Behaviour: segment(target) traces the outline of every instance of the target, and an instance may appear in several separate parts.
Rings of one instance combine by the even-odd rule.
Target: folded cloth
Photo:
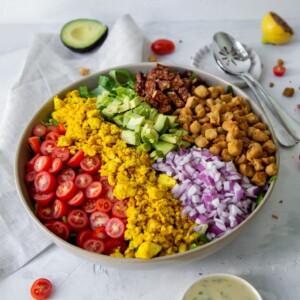
[[[37,34],[34,39],[21,75],[19,79],[15,84],[9,94],[9,98],[5,107],[0,125],[1,130],[0,143],[0,224],[1,232],[0,255],[0,278],[7,276],[22,266],[51,244],[51,240],[42,233],[26,213],[16,190],[14,179],[14,164],[15,154],[18,138],[29,120],[42,104],[61,89],[82,77],[78,70],[83,67],[88,69],[93,73],[107,67],[113,67],[119,65],[144,61],[147,56],[148,42],[141,31],[129,15],[126,15],[117,20],[103,45],[99,48],[91,52],[83,54],[74,53],[62,45],[58,34]]]

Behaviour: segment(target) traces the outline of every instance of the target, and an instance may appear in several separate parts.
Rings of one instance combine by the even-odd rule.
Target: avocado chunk
[[[97,20],[89,19],[77,19],[69,22],[64,25],[61,30],[60,34],[60,38],[63,44],[71,50],[77,52],[83,53],[91,50],[102,44],[106,38],[108,33],[108,27]]]
[[[163,141],[159,141],[153,144],[153,145],[156,150],[162,152],[164,156],[165,155],[169,152],[175,149],[176,147],[176,145],[166,142]]]
[[[123,130],[121,133],[121,139],[127,143],[128,144],[136,146],[140,144],[140,134],[134,131],[130,130]]]
[[[163,133],[169,129],[170,122],[168,117],[167,116],[162,114],[158,114],[158,116],[154,125],[154,129],[159,133]]]

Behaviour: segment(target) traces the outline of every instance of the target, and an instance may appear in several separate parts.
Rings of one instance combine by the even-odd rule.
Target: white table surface
[[[44,276],[52,281],[54,289],[51,299],[97,299],[113,300],[122,299],[126,300],[139,299],[143,300],[158,299],[180,299],[187,287],[203,275],[219,272],[236,274],[251,282],[261,293],[265,300],[300,300],[300,258],[299,254],[300,246],[299,230],[300,226],[300,182],[299,178],[300,170],[300,144],[290,149],[280,148],[280,170],[277,185],[268,203],[256,218],[237,240],[220,251],[204,259],[180,266],[148,271],[121,270],[106,268],[74,256],[54,245],[10,276],[0,281],[0,299],[8,300],[31,299],[29,289],[34,279]],[[262,84],[284,109],[300,121],[300,111],[295,105],[300,102],[300,71],[299,46],[300,18],[289,21],[296,33],[293,43],[283,46],[263,45],[260,40],[260,27],[259,20],[245,21],[238,21],[146,22],[140,27],[151,40],[162,37],[169,38],[177,43],[177,52],[159,61],[191,65],[191,58],[199,48],[210,43],[213,33],[220,30],[229,32],[254,49],[260,56],[263,63]],[[36,32],[58,32],[62,24],[0,24],[0,62],[1,102],[0,119],[5,103],[7,93],[20,72],[24,63],[30,42]],[[272,66],[276,64],[277,58],[282,58],[288,71],[283,78],[275,78],[272,72]],[[287,86],[295,87],[295,96],[291,98],[282,97],[282,90]],[[271,81],[276,85],[272,88],[268,87]],[[276,220],[271,215],[279,216]]]

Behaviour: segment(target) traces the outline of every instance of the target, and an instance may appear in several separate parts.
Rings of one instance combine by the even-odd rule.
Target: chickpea
[[[265,128],[267,128],[265,124],[261,122],[256,123],[253,127],[259,129],[263,131],[267,129]]]
[[[229,142],[240,137],[240,131],[238,127],[239,126],[233,125],[229,131],[228,132],[226,136],[226,141]]]
[[[217,130],[214,128],[209,128],[205,131],[204,135],[205,133],[205,137],[209,140],[214,140],[218,135]]]
[[[251,111],[251,107],[249,102],[248,101],[244,101],[244,105],[242,109],[244,114],[245,114],[245,115],[250,113]]]
[[[211,98],[210,98],[206,100],[206,106],[210,108],[210,111],[211,109],[215,104],[213,99]]]
[[[236,159],[237,164],[241,165],[242,164],[246,164],[248,162],[246,157],[245,154],[241,154],[238,158],[237,156],[237,161]]]
[[[196,119],[190,126],[190,132],[193,134],[199,134],[199,133],[201,130],[201,125]]]
[[[202,135],[205,135],[206,130],[213,128],[213,127],[210,123],[206,123],[202,125],[201,130]]]
[[[185,107],[182,108],[180,112],[181,115],[193,115],[192,111],[190,107],[185,106]]]
[[[276,164],[273,162],[274,163],[270,163],[269,166],[268,164],[265,170],[268,175],[271,176],[275,175],[279,172],[278,171]]]
[[[204,99],[208,97],[209,95],[209,91],[204,85],[200,85],[194,89],[194,93],[197,97],[201,98],[205,98]]]
[[[276,161],[275,157],[273,156],[269,156],[271,157],[266,157],[262,158],[262,161],[265,162],[263,163],[267,165]]]
[[[237,97],[232,98],[231,103],[230,102],[231,106],[240,106],[244,104],[244,101],[242,97],[238,96],[235,96]]]
[[[193,121],[193,117],[190,115],[180,115],[178,119],[179,122],[182,123],[191,123]]]
[[[198,119],[199,123],[205,123],[205,124],[209,122],[209,117],[205,116],[204,118]]]
[[[263,164],[263,162],[261,158],[254,158],[252,161],[252,163],[254,167],[255,170],[258,171],[264,170],[265,168]]]
[[[252,143],[249,147],[248,152],[247,150],[246,156],[249,161],[253,159],[254,158],[258,158],[262,157],[263,151],[262,146],[258,143]]]
[[[201,136],[198,136],[195,140],[195,144],[199,147],[204,148],[208,146],[209,142],[206,138],[200,135]]]
[[[221,153],[221,157],[222,157],[224,161],[231,161],[235,158],[233,156],[229,154],[228,149],[224,148],[226,149],[223,149]]]
[[[227,102],[227,103],[231,101],[232,99],[232,94],[230,93],[228,94],[226,94],[220,95],[220,99],[223,101]]]
[[[221,127],[217,127],[217,130],[218,134],[224,134],[225,132],[223,128]]]
[[[267,140],[262,146],[262,147],[264,150],[265,151],[269,154],[272,154],[276,152],[276,147],[273,141],[271,140]]]
[[[220,124],[220,116],[219,112],[213,111],[211,112],[206,115],[210,118],[210,122],[211,124],[219,126]]]
[[[247,164],[243,163],[245,164],[240,164],[239,168],[240,172],[243,176],[252,177],[253,177],[255,173],[254,169],[251,165]]]
[[[253,127],[248,127],[247,134],[249,138],[252,138],[253,131],[256,129]]]
[[[233,156],[237,156],[241,154],[243,149],[243,142],[241,140],[237,139],[234,139],[228,143],[228,153]]]
[[[237,123],[231,120],[226,120],[228,121],[224,121],[222,125],[222,128],[226,131],[230,131],[232,127],[237,125]]]
[[[244,119],[243,119],[239,121],[239,125],[240,129],[246,132],[247,131],[249,126],[248,125],[247,121]]]
[[[191,107],[189,108],[194,109],[198,104],[198,98],[194,96],[190,96],[192,97],[188,97],[187,101],[185,106],[187,107]]]
[[[247,121],[249,125],[254,125],[259,122],[259,118],[253,113],[252,112],[250,113],[245,116]]]
[[[255,128],[252,133],[252,138],[254,141],[261,142],[265,142],[270,139],[269,138],[264,132],[259,129]]]
[[[209,87],[208,89],[210,97],[214,99],[218,97],[219,95],[219,91],[217,87]]]
[[[227,111],[229,112],[224,113],[221,118],[221,119],[223,122],[227,120],[232,120],[233,118],[233,113],[231,111]]]
[[[262,171],[256,171],[254,175],[251,180],[252,183],[257,185],[258,186],[264,186],[266,184],[267,178],[268,176],[266,172]]]
[[[214,87],[218,90],[219,93],[219,96],[225,94],[224,88],[223,87],[219,85],[219,86]]]
[[[223,149],[221,145],[219,144],[213,144],[209,149],[210,152],[215,155],[218,156],[222,150]]]

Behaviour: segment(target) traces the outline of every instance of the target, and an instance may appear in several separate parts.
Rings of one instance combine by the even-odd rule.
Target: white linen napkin
[[[26,213],[17,193],[14,180],[14,165],[15,153],[18,139],[25,125],[42,104],[61,89],[76,80],[82,78],[78,70],[83,67],[89,69],[93,73],[103,68],[124,64],[145,61],[148,54],[149,44],[133,20],[128,14],[117,20],[103,45],[92,52],[83,54],[74,53],[65,47],[61,42],[58,34],[37,34],[34,39],[21,75],[19,79],[15,84],[9,94],[9,98],[5,107],[0,125],[1,130],[0,143],[0,228],[1,232],[0,255],[0,278],[7,276],[22,266],[51,244],[51,240],[41,232]]]

